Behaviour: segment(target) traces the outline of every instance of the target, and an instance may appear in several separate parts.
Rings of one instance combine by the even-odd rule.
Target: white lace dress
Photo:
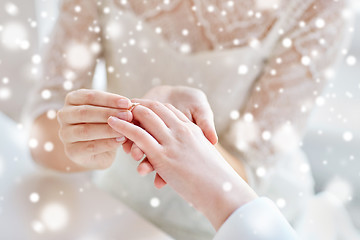
[[[343,14],[345,0],[245,0],[239,1],[203,0],[151,0],[137,1],[115,0],[63,0],[61,12],[45,55],[44,79],[39,85],[28,107],[29,117],[33,118],[50,109],[58,109],[62,107],[66,93],[74,89],[91,87],[93,73],[97,60],[102,57],[106,60],[108,90],[128,97],[141,97],[155,85],[186,85],[202,89],[207,95],[215,115],[216,125],[221,144],[245,164],[250,185],[260,194],[272,198],[290,220],[294,220],[313,193],[313,183],[308,163],[300,147],[307,119],[331,72],[331,68],[341,51],[347,36],[347,21]],[[136,173],[136,163],[119,149],[116,163],[96,178],[98,185],[109,191],[177,239],[211,239],[214,232],[208,221],[168,188],[157,190],[153,187],[153,176],[141,177]]]

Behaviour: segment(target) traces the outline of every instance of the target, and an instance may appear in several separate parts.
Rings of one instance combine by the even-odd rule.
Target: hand
[[[123,135],[115,131],[106,123],[109,116],[115,116],[126,121],[132,121],[132,114],[128,109],[131,105],[130,100],[124,97],[115,94],[93,90],[83,89],[71,92],[66,97],[65,104],[63,108],[59,110],[57,115],[60,126],[59,135],[61,140],[64,144],[67,157],[80,166],[91,169],[104,169],[110,167],[115,158],[116,153],[116,149],[124,143],[126,139]]]
[[[191,121],[197,124],[211,143],[216,144],[218,140],[215,128],[213,113],[205,95],[201,90],[193,88],[181,86],[160,86],[152,89],[144,95],[142,99],[133,99],[133,102],[137,102],[143,104],[149,100],[156,100],[162,103],[169,103],[179,110]],[[144,153],[134,144],[131,141],[127,141],[123,146],[124,151],[127,153],[131,153],[132,157],[137,161],[141,160],[144,156]],[[153,167],[146,161],[144,161],[139,165],[138,170],[141,175],[145,175],[153,171]],[[166,185],[166,181],[162,181],[157,174],[158,182],[162,182],[161,187]]]
[[[196,124],[201,129],[208,140],[213,144],[217,143],[218,139],[215,128],[214,120],[214,116],[206,96],[204,92],[198,89],[189,87],[181,86],[159,86],[152,89],[144,95],[142,99],[148,99],[158,101],[162,103],[168,103],[172,105],[183,113],[188,119]],[[136,99],[133,101],[137,101],[140,99]]]
[[[139,126],[123,121],[115,117],[110,117],[108,123],[113,129],[122,134],[135,143],[140,149],[144,151],[147,157],[147,161],[152,165],[162,179],[163,179],[186,200],[205,214],[217,230],[231,213],[244,204],[256,198],[256,194],[250,188],[222,157],[212,144],[208,141],[199,127],[193,123],[181,112],[171,105],[167,104],[166,106],[158,102],[148,101],[141,105],[137,106],[133,111],[134,120],[138,122]],[[158,186],[158,180],[156,177],[154,184]]]

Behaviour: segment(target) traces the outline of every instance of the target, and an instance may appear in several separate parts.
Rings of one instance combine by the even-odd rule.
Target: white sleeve
[[[273,202],[266,198],[259,198],[237,209],[226,221],[221,227],[215,236],[214,240],[266,240],[298,240],[299,238],[290,225],[282,215]]]

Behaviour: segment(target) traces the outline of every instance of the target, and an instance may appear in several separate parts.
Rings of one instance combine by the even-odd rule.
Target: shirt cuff
[[[221,227],[215,236],[214,240],[236,240],[240,239],[245,240],[299,240],[298,236],[272,201],[266,198],[259,198],[252,201],[237,209],[225,222]]]

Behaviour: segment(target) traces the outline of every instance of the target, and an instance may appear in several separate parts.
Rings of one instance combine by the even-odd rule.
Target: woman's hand
[[[166,106],[158,102],[151,101],[147,101],[136,107],[133,111],[134,120],[138,123],[139,126],[123,121],[115,117],[110,117],[108,121],[109,125],[116,131],[124,135],[138,146],[147,155],[147,160],[153,167],[162,179],[163,179],[186,200],[191,203],[208,217],[216,229],[220,227],[227,217],[236,209],[242,205],[256,198],[256,194],[250,188],[222,157],[212,144],[208,141],[199,127],[193,123],[181,112],[171,105],[167,104]],[[155,180],[155,186],[158,186],[158,177]]]
[[[66,154],[70,160],[83,167],[91,169],[102,169],[110,167],[115,157],[117,148],[125,142],[125,137],[121,134],[113,130],[107,123],[108,116],[115,116],[123,120],[130,122],[132,121],[132,114],[128,110],[131,105],[130,100],[124,97],[115,94],[93,90],[81,89],[69,93],[66,97],[64,107],[58,111],[58,121],[60,125],[59,136],[64,145]]]
[[[184,86],[159,86],[153,88],[144,95],[142,99],[148,99],[157,101],[163,103],[168,103],[172,105],[183,113],[188,119],[196,124],[203,132],[206,137],[212,144],[216,144],[218,140],[215,128],[214,121],[214,116],[206,96],[204,92],[198,89]],[[133,100],[137,101],[138,99]]]
[[[159,86],[152,89],[145,94],[142,99],[133,99],[133,101],[144,105],[148,100],[155,100],[162,103],[168,103],[172,105],[184,114],[188,119],[196,124],[202,131],[206,137],[212,144],[216,144],[218,140],[214,123],[214,116],[205,94],[199,89],[181,86]],[[144,154],[137,146],[130,141],[127,141],[123,146],[124,151],[131,154],[133,158],[138,161],[143,158]],[[139,168],[139,172],[143,175],[150,173],[153,169],[152,166],[146,161],[140,164]],[[157,176],[159,184],[159,187],[163,186],[167,183]]]

